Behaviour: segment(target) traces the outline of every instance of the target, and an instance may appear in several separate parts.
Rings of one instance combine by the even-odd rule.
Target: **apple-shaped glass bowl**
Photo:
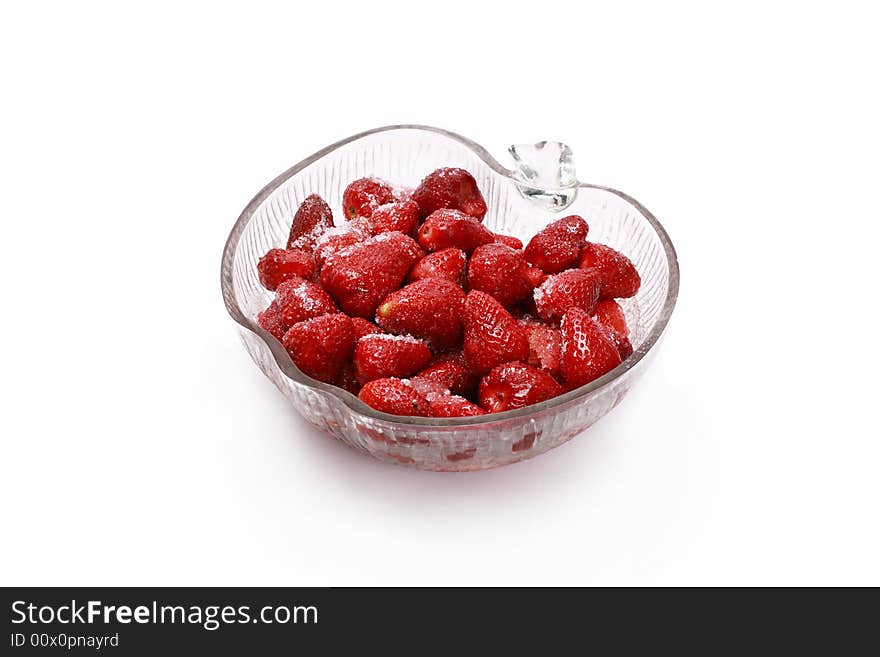
[[[482,470],[530,458],[559,445],[584,431],[618,404],[645,367],[671,316],[678,294],[679,272],[675,251],[664,228],[641,204],[618,190],[577,182],[568,146],[555,142],[510,147],[515,169],[505,168],[477,143],[447,131],[426,126],[398,125],[367,131],[331,145],[301,161],[269,183],[249,203],[233,226],[222,255],[221,284],[225,304],[252,359],[309,422],[353,447],[385,461],[436,471]],[[440,167],[462,167],[474,175],[489,207],[484,222],[492,231],[518,236],[525,243],[549,222],[572,213],[584,217],[590,226],[589,239],[615,248],[634,261],[643,283],[634,298],[620,300],[630,328],[634,353],[611,372],[583,386],[545,402],[512,411],[467,418],[432,418],[396,416],[376,411],[345,390],[307,377],[296,367],[281,344],[257,324],[257,314],[268,306],[274,296],[258,283],[257,262],[269,249],[284,246],[297,205],[309,194],[317,193],[333,207],[336,224],[342,222],[342,194],[348,183],[360,177],[374,176],[414,188],[426,174]]]

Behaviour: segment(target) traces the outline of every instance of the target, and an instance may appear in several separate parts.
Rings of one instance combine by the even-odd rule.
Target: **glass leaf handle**
[[[552,141],[542,141],[534,144],[517,144],[509,147],[515,166],[512,173],[512,177],[524,197],[546,210],[561,211],[568,207],[576,199],[578,183],[571,149],[564,143]]]

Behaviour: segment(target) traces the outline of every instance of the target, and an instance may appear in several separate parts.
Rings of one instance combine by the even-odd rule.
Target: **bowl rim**
[[[634,352],[612,371],[580,387],[543,402],[514,410],[469,417],[439,418],[394,415],[373,409],[351,393],[334,385],[313,379],[300,371],[280,342],[273,336],[247,317],[238,303],[232,278],[234,260],[240,238],[259,206],[284,182],[311,164],[345,145],[371,135],[398,130],[411,130],[429,132],[455,140],[470,149],[492,169],[515,182],[512,171],[503,166],[484,148],[472,140],[441,128],[415,124],[395,124],[364,131],[336,142],[312,154],[277,176],[259,191],[244,208],[230,232],[225,244],[221,261],[221,290],[227,310],[234,321],[261,339],[268,348],[280,370],[293,381],[337,398],[351,410],[361,415],[386,422],[414,427],[444,427],[483,426],[515,419],[528,418],[542,412],[551,410],[588,395],[610,384],[636,366],[658,341],[667,326],[678,297],[680,275],[676,251],[666,230],[651,212],[631,196],[610,187],[578,182],[577,187],[601,190],[616,195],[636,208],[647,220],[661,241],[669,270],[666,293],[662,308],[653,328]]]

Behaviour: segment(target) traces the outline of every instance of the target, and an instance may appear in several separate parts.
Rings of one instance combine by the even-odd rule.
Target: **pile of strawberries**
[[[344,222],[335,228],[331,208],[316,194],[306,198],[295,213],[286,249],[271,249],[257,264],[260,283],[277,294],[273,303],[257,317],[260,325],[284,344],[294,363],[308,376],[347,389],[373,408],[398,415],[443,417],[470,416],[516,409],[548,399],[585,384],[615,368],[633,352],[623,312],[614,299],[634,296],[640,287],[640,278],[631,260],[607,246],[587,241],[588,225],[580,216],[567,216],[546,226],[524,247],[518,238],[493,233],[481,223],[488,207],[472,175],[463,169],[445,168],[430,173],[415,190],[400,190],[377,178],[363,178],[350,183],[343,195]]]

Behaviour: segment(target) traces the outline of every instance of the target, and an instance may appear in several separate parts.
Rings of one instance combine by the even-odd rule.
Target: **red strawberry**
[[[468,396],[474,392],[478,381],[476,376],[470,371],[462,351],[442,353],[434,357],[427,367],[419,372],[416,378],[431,380],[443,386],[453,393]]]
[[[485,411],[480,407],[461,396],[447,394],[438,397],[429,403],[429,415],[433,417],[464,417],[484,415]]]
[[[531,239],[524,251],[524,255],[529,262],[549,274],[557,273],[576,265],[579,260],[581,251],[585,244],[589,228],[586,222],[580,216],[572,215],[558,220],[548,225]]]
[[[558,323],[567,310],[574,307],[581,308],[591,313],[599,297],[600,279],[598,273],[592,270],[572,269],[555,275],[549,276],[534,292],[535,305],[539,316],[547,322]]]
[[[364,336],[357,343],[354,354],[354,363],[358,381],[362,384],[375,379],[391,377],[406,377],[415,373],[424,367],[431,360],[431,352],[425,343],[409,336],[400,336],[384,334]]]
[[[376,318],[378,325],[391,332],[399,334],[403,333],[427,340],[436,351],[456,346],[461,342],[462,324],[461,318],[465,295],[459,286],[445,279],[429,278],[414,282],[388,295],[378,307]]]
[[[626,298],[634,296],[640,288],[640,277],[634,265],[627,257],[608,246],[596,243],[587,243],[583,251],[580,266],[585,269],[594,268],[600,272],[602,285],[601,294],[601,299]]]
[[[381,206],[395,201],[394,190],[390,184],[380,179],[372,177],[366,177],[351,182],[343,192],[343,208],[346,218],[351,219],[358,217],[370,217],[375,209]]]
[[[355,221],[349,223],[342,227],[331,229],[324,233],[315,243],[314,252],[318,268],[321,268],[331,255],[346,248],[367,240],[370,236],[365,226]]]
[[[283,343],[294,363],[305,374],[315,379],[330,383],[337,379],[346,363],[350,359],[354,346],[354,337],[350,318],[343,314],[337,313],[313,318],[293,325],[284,336]]]
[[[406,201],[397,203],[390,203],[376,207],[370,216],[365,222],[371,234],[375,235],[382,232],[397,231],[407,234],[411,233],[418,223],[419,219],[419,207],[414,201]]]
[[[491,296],[483,292],[474,290],[467,295],[464,311],[464,354],[469,367],[476,374],[483,375],[499,364],[511,361],[526,360],[529,355],[529,346],[526,332],[507,311]]]
[[[476,219],[462,212],[450,209],[441,209],[430,214],[418,230],[417,236],[420,245],[428,251],[436,251],[452,247],[456,247],[468,253],[483,244],[491,243],[495,239],[493,233],[486,228]]]
[[[380,301],[400,286],[409,270],[422,253],[417,244],[410,238],[398,232],[386,232],[338,251],[329,256],[321,269],[320,280],[326,290],[336,299],[343,311],[352,316],[372,318]]]
[[[559,374],[561,350],[561,334],[559,330],[533,320],[520,320],[519,322],[527,331],[530,349],[528,364],[545,370],[554,375]]]
[[[551,376],[543,371],[519,362],[513,362],[498,365],[479,383],[478,399],[481,406],[491,413],[513,410],[544,401],[563,393],[563,387]]]
[[[481,220],[486,213],[487,207],[484,199],[472,175],[463,169],[455,168],[441,168],[426,176],[413,192],[411,197],[419,206],[422,218],[427,216],[438,209],[449,208],[457,210]]]
[[[384,331],[379,327],[367,320],[360,317],[354,317],[352,320],[353,329],[356,343],[361,338],[367,335],[378,334],[384,334]]]
[[[494,235],[495,242],[506,245],[515,250],[523,250],[523,242],[516,237],[502,234],[496,233]]]
[[[629,332],[623,311],[615,300],[602,300],[597,303],[594,312],[594,319],[603,327],[620,354],[622,361],[634,352],[629,339]]]
[[[542,272],[529,266],[521,254],[507,246],[497,243],[481,245],[472,253],[468,267],[467,280],[470,289],[483,291],[491,295],[506,308],[529,296],[535,286],[534,281],[540,279]]]
[[[277,301],[273,300],[267,308],[258,314],[257,320],[259,325],[265,330],[271,334],[280,341],[282,340],[285,330],[282,320],[280,308],[278,306]]]
[[[616,348],[603,329],[586,311],[580,308],[572,308],[564,316],[561,325],[562,343],[561,370],[564,381],[569,388],[577,388],[607,373],[621,363],[621,358]]]
[[[464,277],[467,264],[467,255],[458,248],[448,248],[428,254],[417,263],[410,272],[408,277],[411,282],[432,277],[445,279],[460,285],[464,285]]]
[[[283,282],[278,288],[276,300],[281,313],[282,322],[285,328],[289,328],[297,323],[315,317],[338,312],[336,305],[328,293],[315,283],[296,277]]]
[[[323,199],[317,194],[312,194],[304,199],[294,216],[286,248],[301,248],[307,251],[311,251],[317,238],[327,230],[333,227],[333,218],[331,209]]]
[[[308,253],[300,249],[271,249],[259,261],[257,267],[260,282],[267,290],[275,290],[281,282],[293,277],[311,278],[315,270],[315,262],[313,257]]]
[[[371,381],[362,388],[358,396],[366,404],[377,410],[388,413],[407,416],[427,416],[429,406],[425,398],[410,385],[398,379],[392,378],[384,378]]]

